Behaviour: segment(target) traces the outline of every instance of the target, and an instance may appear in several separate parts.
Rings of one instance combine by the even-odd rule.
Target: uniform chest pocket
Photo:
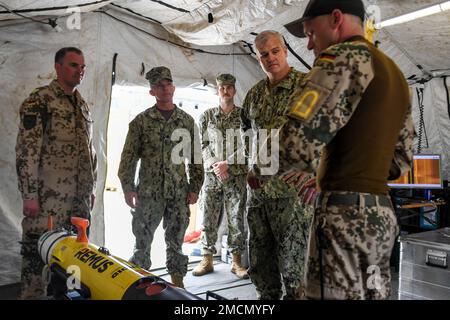
[[[162,134],[159,128],[155,127],[146,127],[142,132],[141,141],[141,145],[142,155],[148,156],[152,156],[159,152],[161,147],[161,134]]]
[[[62,141],[71,141],[75,140],[76,136],[76,129],[75,116],[74,112],[64,109],[60,109],[58,110],[53,110],[51,116],[51,134],[55,140]]]
[[[208,137],[210,142],[216,142],[219,140],[223,139],[221,129],[215,124],[210,124],[207,129],[207,135]]]
[[[233,118],[229,123],[229,128],[231,128],[235,130],[239,130],[241,127],[241,122],[240,118]]]
[[[206,129],[209,133],[211,131],[218,130],[219,128],[219,127],[217,123],[218,122],[208,122],[206,128]]]
[[[252,120],[258,118],[260,116],[260,112],[259,108],[255,105],[251,105],[251,107],[249,109],[249,115]]]
[[[253,127],[260,128],[263,126],[264,122],[263,114],[262,113],[260,109],[257,105],[252,105],[249,110],[249,116]]]

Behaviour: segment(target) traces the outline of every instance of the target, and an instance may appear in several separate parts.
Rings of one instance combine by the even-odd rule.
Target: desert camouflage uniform
[[[129,125],[129,129],[123,150],[118,174],[124,192],[138,192],[138,208],[130,210],[133,216],[132,223],[132,231],[136,238],[134,253],[129,260],[145,269],[151,269],[150,251],[154,233],[162,218],[167,248],[167,269],[170,274],[184,276],[187,271],[188,257],[182,253],[183,238],[189,222],[190,211],[186,199],[188,192],[199,193],[203,180],[203,169],[201,164],[193,164],[194,140],[198,138],[198,133],[193,119],[188,114],[176,107],[167,122],[155,105],[137,116]],[[176,153],[185,157],[189,164],[182,163],[178,164],[174,163],[172,157],[172,152],[176,145],[180,146],[181,138],[172,134],[177,129],[182,129],[187,135],[182,139],[189,139],[191,149],[184,154]],[[137,164],[140,159],[139,181],[135,184],[135,176]]]
[[[70,228],[70,216],[77,216],[90,219],[91,203],[91,196],[95,190],[97,161],[92,142],[92,121],[89,109],[87,104],[76,90],[74,95],[67,95],[55,80],[47,86],[35,89],[23,103],[20,110],[20,123],[16,149],[16,163],[19,187],[23,200],[39,199],[40,215],[35,219],[24,217],[22,224],[23,233],[22,240],[22,298],[39,298],[45,295],[45,286],[42,282],[41,274],[43,263],[37,252],[37,240],[47,229],[47,216],[53,215],[54,228]]]
[[[393,207],[387,194],[387,176],[394,178],[409,169],[412,161],[412,142],[414,134],[407,84],[403,76],[393,62],[362,37],[354,37],[346,42],[332,46],[320,54],[312,69],[294,95],[288,119],[280,132],[280,174],[293,169],[300,170],[316,169],[321,152],[322,157],[318,174],[318,182],[321,193],[317,199],[307,262],[306,295],[311,298],[320,298],[319,241],[323,252],[324,297],[332,299],[357,299],[388,298],[390,293],[390,279],[389,260],[398,229]],[[339,164],[350,170],[334,187],[330,187],[330,176],[343,175],[341,170],[327,170],[323,163],[333,156]],[[373,153],[374,143],[383,150],[388,150],[385,155],[378,154],[370,155],[372,163],[359,163],[360,159],[342,160],[349,151],[358,150],[364,161],[369,153]],[[342,140],[343,135],[358,127],[357,145],[349,139]],[[378,170],[375,179],[367,179],[368,169],[382,165],[382,172]],[[370,119],[375,125],[358,122],[366,112],[370,112]],[[374,191],[364,192],[365,181],[369,186],[376,185]],[[392,104],[387,112],[385,104]],[[360,170],[352,162],[365,168]],[[388,72],[386,78],[379,75]],[[339,152],[339,158],[331,152]],[[357,187],[344,187],[351,184]],[[337,148],[336,141],[341,143]]]
[[[297,200],[297,189],[278,178],[273,178],[265,183],[262,189],[256,190],[249,189],[247,204],[249,229],[250,233],[249,244],[250,268],[249,273],[252,281],[256,287],[258,298],[263,299],[280,299],[282,295],[282,283],[286,291],[285,299],[295,298],[297,289],[302,283],[304,259],[302,260],[307,243],[301,231],[297,229],[303,219],[304,211],[301,205],[294,207]],[[243,131],[248,134],[247,130],[253,131],[253,140],[261,129],[279,129],[286,120],[287,109],[289,105],[289,99],[295,89],[304,78],[304,74],[292,68],[287,77],[273,88],[269,89],[268,79],[258,82],[247,94],[243,103],[242,118]]]
[[[247,166],[245,162],[244,151],[241,136],[240,107],[235,107],[230,113],[226,114],[219,107],[215,107],[204,112],[200,118],[200,130],[202,141],[202,153],[204,162],[205,179],[200,196],[199,209],[203,212],[204,220],[204,230],[202,234],[203,254],[216,254],[215,244],[217,240],[219,223],[222,212],[226,211],[228,222],[228,247],[231,253],[244,253],[246,237],[244,231],[244,221],[246,197],[246,182]],[[228,159],[228,167],[229,179],[223,182],[218,179],[214,172],[211,164]]]

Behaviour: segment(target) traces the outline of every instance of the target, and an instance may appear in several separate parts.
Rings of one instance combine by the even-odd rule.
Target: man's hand
[[[40,208],[38,199],[29,199],[27,200],[23,200],[23,214],[28,217],[33,218],[37,218],[40,212]]]
[[[193,192],[189,192],[187,195],[187,196],[186,200],[189,205],[192,205],[196,203],[198,199],[198,194]]]
[[[228,168],[228,164],[227,160],[223,161],[216,162],[212,165],[214,172],[219,179],[220,181],[224,181],[228,179],[229,177]]]
[[[301,185],[303,181],[308,175],[309,174],[299,171],[294,171],[289,173],[288,173],[281,177],[281,179],[287,183],[292,185],[293,187],[297,188]]]
[[[247,182],[251,189],[259,189],[262,187],[262,183],[260,181],[255,175],[252,171],[249,171],[247,175]]]
[[[303,184],[299,190],[298,195],[302,202],[303,203],[309,205],[313,205],[315,201],[316,195],[317,197],[316,183],[316,179],[317,178],[313,177],[307,181]]]
[[[309,205],[313,205],[317,194],[316,187],[316,178],[307,173],[299,171],[295,171],[284,175],[281,179],[287,183],[298,189],[298,196],[302,203]]]
[[[229,180],[229,175],[226,171],[226,173],[217,176],[220,181],[222,182],[227,180],[228,178]]]
[[[125,192],[124,197],[125,195],[125,200],[128,206],[134,209],[136,208],[139,202],[138,201],[138,197],[137,192]]]

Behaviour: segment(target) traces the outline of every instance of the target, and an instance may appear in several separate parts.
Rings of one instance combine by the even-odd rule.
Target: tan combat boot
[[[208,273],[210,273],[214,271],[213,262],[213,255],[211,254],[204,254],[203,257],[202,261],[196,266],[192,272],[193,276],[202,276]]]
[[[232,273],[236,274],[237,277],[241,279],[245,279],[249,278],[249,276],[246,268],[244,268],[241,264],[241,255],[238,253],[234,253],[232,254],[233,258],[231,270]]]
[[[172,275],[171,273],[171,281],[175,286],[180,288],[184,288],[183,277],[184,276],[176,275]]]

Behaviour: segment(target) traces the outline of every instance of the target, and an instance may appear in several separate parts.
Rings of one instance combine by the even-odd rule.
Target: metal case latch
[[[439,251],[430,249],[428,249],[426,253],[426,263],[427,265],[434,266],[442,268],[447,268],[447,253],[443,251]]]

